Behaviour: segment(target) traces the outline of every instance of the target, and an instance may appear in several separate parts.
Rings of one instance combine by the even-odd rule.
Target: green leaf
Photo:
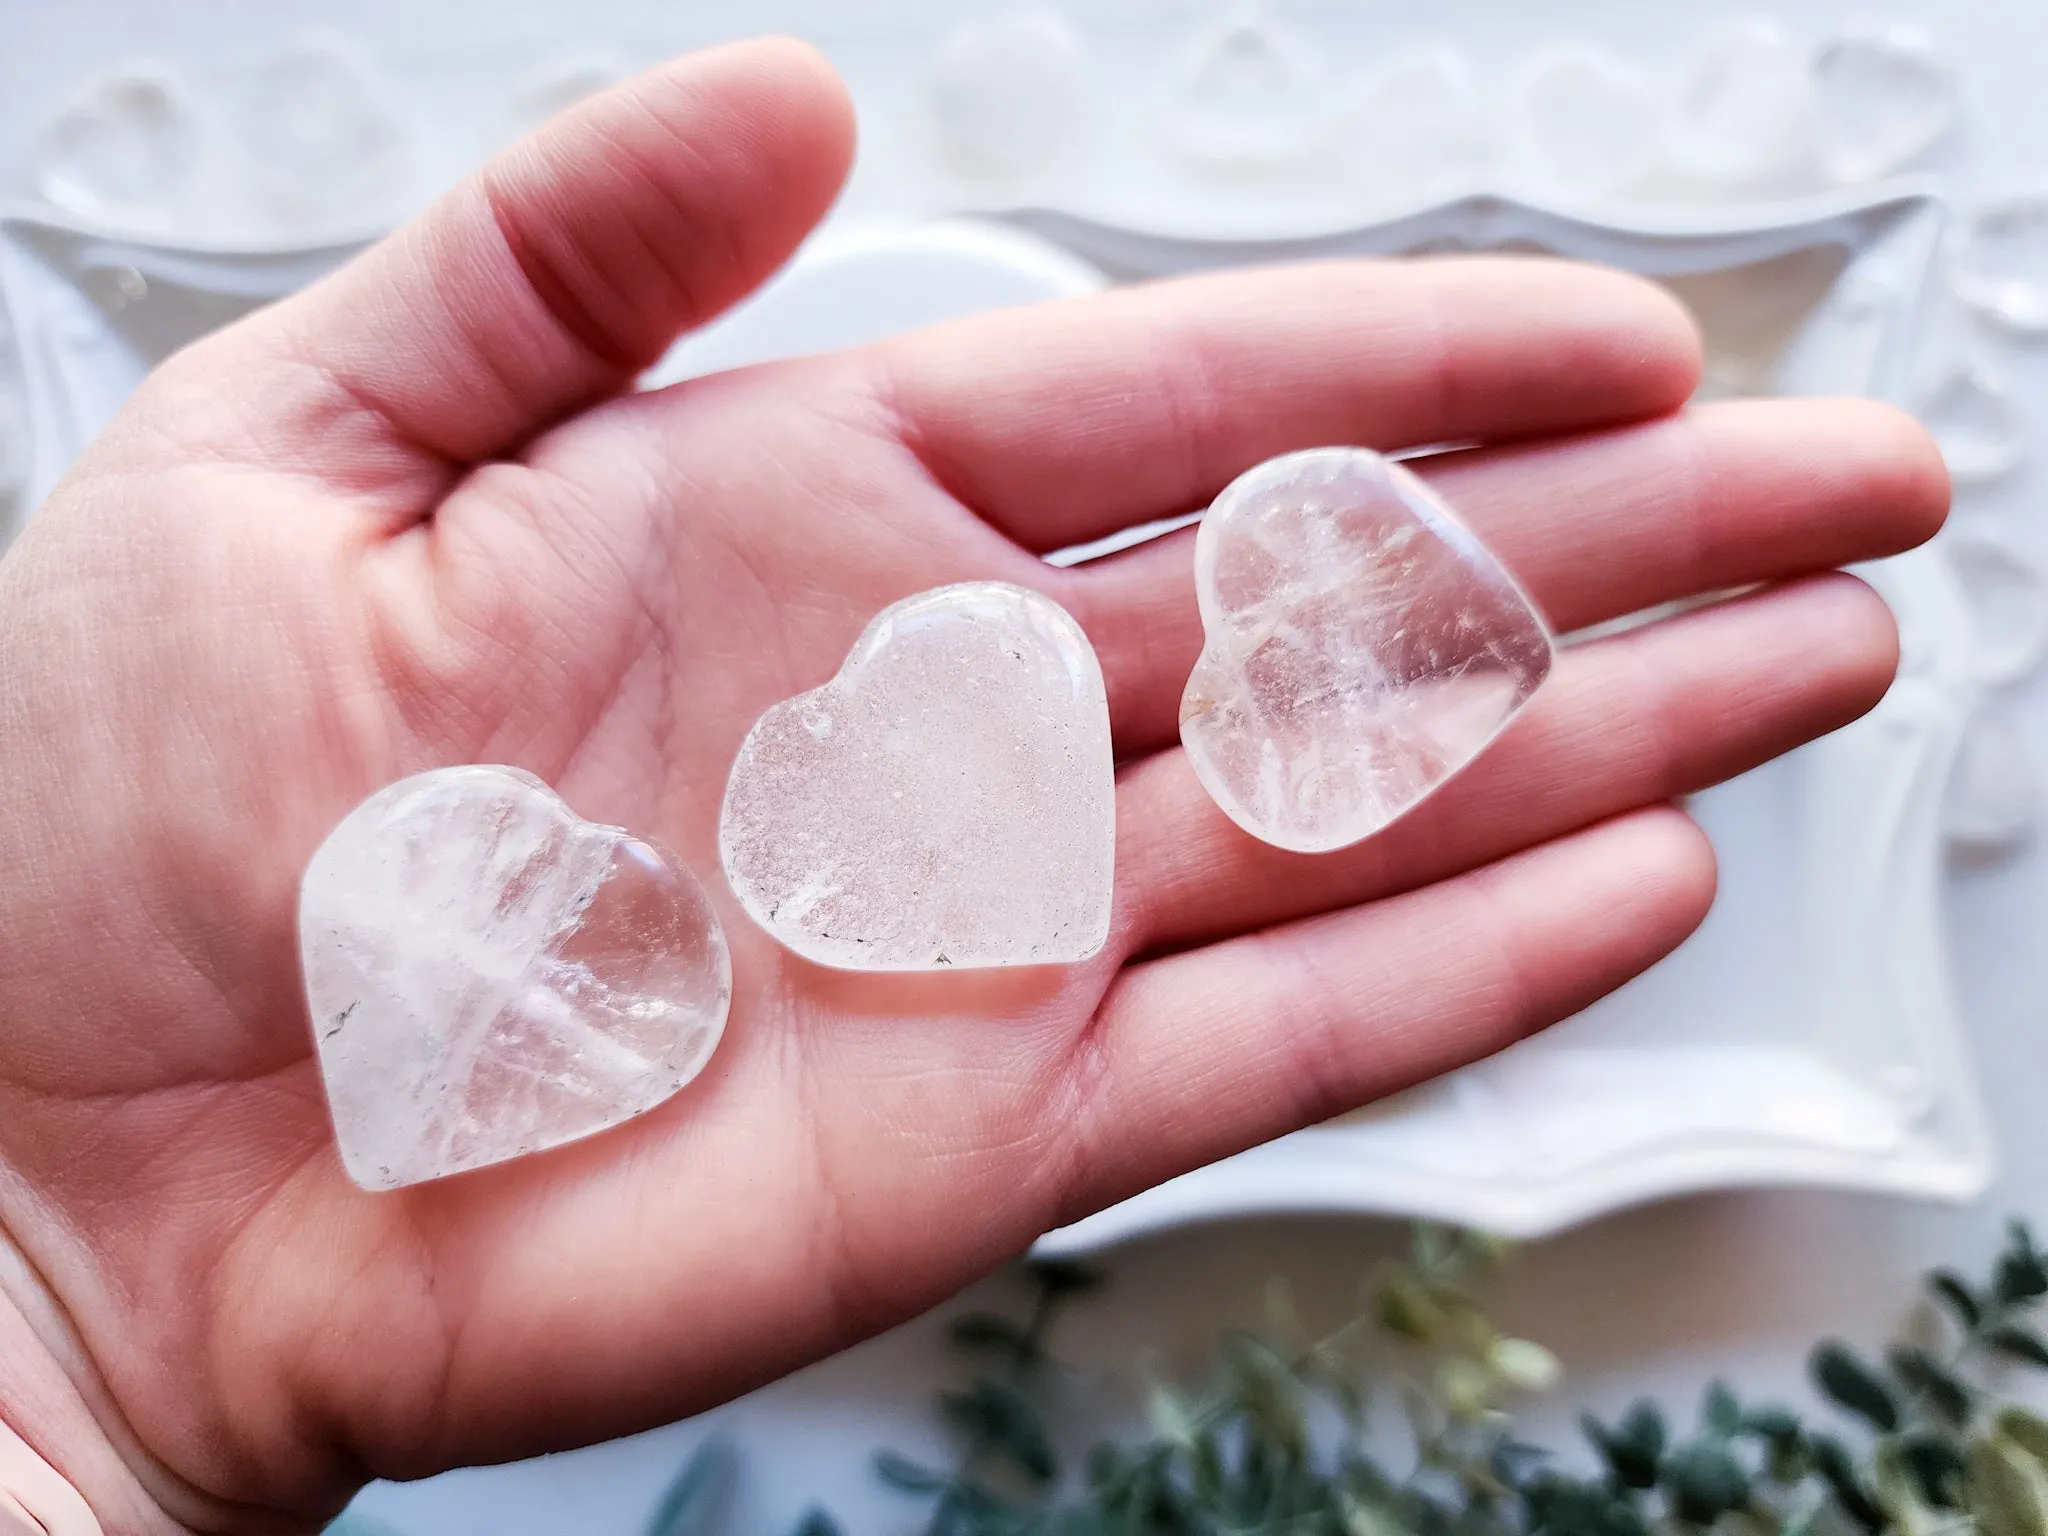
[[[1547,1392],[1555,1386],[1563,1373],[1561,1363],[1549,1349],[1531,1340],[1504,1336],[1493,1339],[1485,1351],[1486,1363],[1503,1382],[1518,1390],[1535,1393]]]
[[[1815,1469],[1827,1484],[1835,1500],[1847,1515],[1867,1531],[1875,1533],[1883,1529],[1885,1523],[1884,1514],[1859,1475],[1845,1446],[1833,1436],[1815,1433],[1810,1439]]]
[[[1037,1409],[1020,1390],[1006,1382],[984,1377],[965,1392],[943,1394],[939,1401],[942,1413],[974,1446],[1002,1453],[1033,1480],[1048,1481],[1057,1474],[1057,1462],[1049,1436]]]
[[[1987,1331],[1980,1336],[1984,1345],[1999,1354],[2022,1363],[2048,1369],[2048,1344],[2037,1333],[2018,1324],[2004,1324]]]
[[[898,1491],[914,1494],[932,1494],[947,1488],[949,1480],[945,1475],[914,1462],[896,1452],[884,1450],[874,1456],[874,1468],[881,1481]]]
[[[946,1325],[948,1337],[955,1346],[972,1351],[986,1351],[1020,1363],[1034,1361],[1041,1355],[1040,1348],[1027,1329],[1011,1319],[989,1312],[968,1312],[955,1317]]]
[[[1629,1500],[1600,1485],[1554,1475],[1540,1481],[1529,1489],[1530,1536],[1650,1536],[1650,1529],[1642,1515]]]
[[[1967,1505],[1983,1536],[2048,1536],[2048,1476],[2028,1452],[1995,1433],[1971,1444],[1967,1456]]]
[[[1969,1386],[1926,1350],[1911,1345],[1895,1344],[1887,1350],[1887,1362],[1896,1379],[1923,1402],[1936,1417],[1950,1426],[1960,1428],[1968,1421],[1976,1395]]]
[[[813,1505],[806,1512],[793,1531],[792,1536],[844,1536],[843,1529],[831,1514],[821,1506]]]
[[[1415,1343],[1428,1344],[1436,1339],[1446,1324],[1445,1317],[1418,1279],[1404,1267],[1389,1272],[1376,1288],[1373,1297],[1376,1320],[1384,1331]]]
[[[1441,1361],[1436,1371],[1436,1390],[1443,1403],[1456,1418],[1469,1421],[1480,1419],[1491,1409],[1496,1377],[1478,1362],[1461,1356],[1453,1356]]]
[[[2024,1223],[2014,1219],[2009,1225],[2008,1245],[1997,1261],[1994,1279],[1994,1294],[2000,1302],[2010,1305],[2029,1301],[2048,1293],[2048,1269],[2035,1246],[2030,1232]]]
[[[1936,1509],[1961,1508],[1961,1487],[1966,1468],[1963,1455],[1954,1443],[1940,1436],[1923,1434],[1908,1437],[1900,1443],[1900,1454],[1904,1467],[1912,1476],[1922,1502]]]
[[[1735,1435],[1743,1426],[1743,1416],[1739,1402],[1732,1390],[1724,1381],[1716,1379],[1707,1387],[1702,1406],[1702,1421],[1711,1432],[1725,1438]]]
[[[1632,1445],[1653,1458],[1661,1456],[1668,1442],[1668,1433],[1664,1416],[1655,1404],[1647,1400],[1640,1400],[1629,1408],[1618,1425],[1619,1432]]]
[[[1034,1259],[1026,1262],[1024,1268],[1027,1275],[1041,1290],[1056,1296],[1069,1296],[1093,1290],[1101,1286],[1105,1278],[1100,1270],[1074,1261],[1054,1259]]]
[[[1810,1361],[1810,1369],[1817,1386],[1833,1403],[1863,1419],[1880,1431],[1890,1433],[1899,1426],[1898,1406],[1890,1390],[1873,1370],[1840,1341],[1829,1340],[1816,1347]]]
[[[1194,1447],[1198,1434],[1196,1414],[1180,1396],[1165,1385],[1155,1382],[1148,1386],[1146,1394],[1147,1417],[1156,1435],[1171,1446],[1186,1448]]]
[[[1664,1460],[1661,1481],[1675,1513],[1688,1522],[1703,1526],[1748,1504],[1751,1479],[1722,1442],[1703,1438],[1675,1448]]]
[[[2048,1421],[2027,1409],[2016,1405],[2010,1405],[2000,1410],[1993,1419],[1993,1431],[2026,1452],[2048,1471]]]
[[[1308,1433],[1301,1385],[1289,1364],[1263,1340],[1241,1331],[1226,1335],[1223,1342],[1225,1380],[1231,1404],[1248,1419],[1256,1442],[1268,1446],[1288,1463],[1298,1463],[1306,1456]]]
[[[994,1536],[1011,1528],[1018,1511],[1009,1502],[981,1483],[962,1479],[951,1485],[934,1516],[933,1527],[940,1527],[942,1516],[948,1523],[946,1527],[960,1536]]]
[[[1809,1501],[1788,1514],[1778,1532],[1778,1536],[1812,1536],[1827,1506],[1827,1501],[1824,1497]]]
[[[1803,1437],[1802,1425],[1796,1415],[1781,1405],[1762,1405],[1748,1409],[1742,1416],[1741,1427],[1763,1438],[1775,1447],[1797,1444]]]
[[[1872,1483],[1879,1503],[1899,1536],[1933,1536],[1942,1523],[1922,1497],[1919,1482],[1907,1464],[1900,1441],[1887,1439],[1878,1444],[1874,1453]]]
[[[1339,1526],[1344,1536],[1414,1536],[1412,1529],[1390,1502],[1382,1499],[1362,1496],[1354,1490],[1339,1487],[1334,1490],[1333,1499]]]
[[[1501,1439],[1494,1447],[1488,1459],[1490,1467],[1501,1482],[1509,1487],[1524,1488],[1539,1474],[1543,1472],[1552,1458],[1548,1449],[1507,1436]]]
[[[737,1473],[738,1455],[730,1444],[716,1437],[703,1442],[662,1495],[647,1528],[647,1536],[711,1536],[722,1527],[727,1504]]]
[[[1664,1421],[1652,1405],[1639,1402],[1610,1430],[1588,1413],[1579,1419],[1583,1433],[1604,1460],[1614,1483],[1619,1487],[1643,1490],[1655,1487],[1665,1442]]]
[[[1964,1280],[1954,1270],[1940,1269],[1929,1273],[1926,1282],[1929,1291],[1949,1309],[1960,1326],[1967,1332],[1979,1326],[1983,1317],[1983,1302]]]

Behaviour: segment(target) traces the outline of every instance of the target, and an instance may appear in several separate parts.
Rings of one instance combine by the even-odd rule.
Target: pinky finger
[[[1093,1050],[1083,1054],[1069,1165],[1076,1172],[1062,1224],[1159,1182],[1485,1056],[1584,1007],[1660,960],[1693,932],[1711,905],[1715,883],[1714,855],[1701,830],[1674,808],[1658,807],[1618,818],[1423,889],[1130,967],[1110,991],[1097,1017]]]

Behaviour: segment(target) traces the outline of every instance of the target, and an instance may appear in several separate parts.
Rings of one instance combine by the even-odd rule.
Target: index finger
[[[1696,326],[1676,299],[1643,278],[1548,257],[1453,257],[1317,263],[1197,276],[948,323],[882,344],[872,352],[876,380],[907,442],[945,488],[1023,546],[1041,552],[1100,537],[1136,523],[1196,509],[1253,462],[1296,448],[1343,442],[1383,449],[1528,436],[1639,420],[1677,409],[1698,384],[1700,347]]]

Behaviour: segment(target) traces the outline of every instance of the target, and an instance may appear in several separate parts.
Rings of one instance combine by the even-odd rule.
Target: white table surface
[[[1580,1406],[1611,1412],[1643,1391],[1691,1400],[1708,1374],[1722,1373],[1750,1392],[1803,1397],[1802,1354],[1823,1330],[1877,1339],[1902,1313],[1919,1270],[1939,1260],[1974,1264],[1992,1248],[2005,1212],[2048,1218],[2048,858],[2037,845],[1998,863],[1954,871],[1947,904],[1956,975],[2004,1168],[1985,1199],[1964,1210],[1826,1192],[1738,1192],[1694,1198],[1613,1216],[1527,1250],[1496,1293],[1504,1322],[1557,1348],[1569,1370],[1565,1388],[1531,1420],[1536,1437],[1562,1443]],[[504,134],[488,107],[520,73],[579,56],[635,63],[715,38],[772,27],[819,37],[850,70],[870,132],[893,132],[905,84],[850,32],[902,40],[934,35],[956,8],[930,0],[763,0],[753,5],[617,0],[186,0],[6,0],[0,7],[0,183],[21,196],[33,136],[90,73],[133,58],[162,60],[200,87],[247,70],[314,24],[337,28],[388,64],[394,79],[434,85],[437,155],[427,179],[446,178]],[[907,1528],[909,1508],[873,1483],[867,1458],[878,1444],[937,1451],[927,1398],[952,1372],[928,1318],[761,1391],[702,1420],[562,1457],[367,1491],[360,1507],[413,1536],[634,1533],[686,1450],[714,1423],[738,1441],[747,1466],[731,1529],[779,1536],[812,1501],[823,1500],[857,1533]],[[1401,1236],[1391,1223],[1321,1219],[1234,1223],[1144,1239],[1109,1258],[1112,1288],[1077,1311],[1061,1350],[1089,1369],[1127,1372],[1142,1356],[1195,1365],[1221,1325],[1255,1317],[1268,1275],[1290,1279],[1310,1320],[1346,1315],[1357,1275]],[[1964,79],[1965,120],[1948,162],[1963,190],[2048,174],[2048,8],[2033,0],[1894,1],[1780,0],[1753,9],[1801,29],[1922,21],[1956,57]],[[1538,8],[1516,0],[1378,0],[1370,25],[1388,44],[1449,35],[1483,62],[1548,39],[1591,38],[1654,61],[1727,11],[1657,0],[1564,0]],[[1967,514],[2006,524],[2037,557],[2048,553],[2048,474],[2037,460],[1973,500]],[[1214,8],[1191,0],[1104,0],[1089,11],[1152,27],[1194,23]],[[2010,693],[2035,762],[2048,764],[2048,682],[2037,675]],[[2017,396],[2048,408],[2048,348],[2000,353]],[[1016,1282],[995,1279],[974,1299],[997,1300]],[[1341,6],[1292,8],[1305,23]],[[857,188],[855,206],[897,194]]]

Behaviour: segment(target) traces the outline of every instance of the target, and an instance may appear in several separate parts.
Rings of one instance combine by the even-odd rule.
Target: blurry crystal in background
[[[1670,134],[1671,158],[1680,169],[1703,180],[1735,187],[1768,182],[1796,171],[1809,162],[1814,146],[1814,92],[1806,58],[1774,23],[1753,20],[1734,29],[1698,53],[1678,87]]]
[[[1958,531],[1940,543],[1961,581],[1970,612],[1977,676],[1986,683],[2001,684],[2017,681],[2035,670],[2048,648],[2048,573],[2006,539],[1985,531]]]
[[[166,73],[141,68],[102,76],[85,87],[45,129],[34,151],[34,182],[40,194],[58,207],[87,219],[128,229],[158,231],[170,227],[197,158],[198,132],[195,116],[182,90]]]
[[[2017,406],[2001,383],[1983,367],[1969,364],[1945,375],[1922,399],[1915,413],[1935,438],[1954,481],[1970,483],[1989,481],[2007,473],[2017,465],[2025,448],[2025,430]]]
[[[1162,125],[1167,141],[1191,162],[1220,171],[1252,173],[1306,168],[1323,152],[1331,125],[1327,86],[1310,45],[1255,6],[1241,7],[1190,45],[1173,84]]]
[[[1868,182],[1906,167],[1937,145],[1955,124],[1959,93],[1953,68],[1918,28],[1900,27],[1879,32],[1841,37],[1824,44],[1814,57],[1812,69],[1818,109],[1819,145],[1823,166],[1835,180],[1846,183]]]
[[[559,113],[622,80],[631,70],[623,56],[613,50],[587,49],[557,57],[529,72],[513,91],[510,102],[510,115],[515,133],[523,135]]]
[[[316,35],[260,68],[240,103],[235,122],[256,198],[281,225],[300,234],[360,233],[394,219],[406,209],[415,174],[413,139],[365,55],[339,39]]]
[[[1950,256],[1951,277],[1958,296],[1992,320],[2023,334],[2048,334],[2048,189],[2040,189],[1982,204],[1964,214],[1953,234]]]
[[[1965,728],[1951,772],[1943,808],[1943,828],[1950,841],[1965,856],[1981,856],[2009,851],[2029,839],[2040,818],[2042,795],[2039,771],[2015,724],[2003,707],[1992,704],[1979,708]]]
[[[1614,193],[1641,179],[1658,160],[1660,137],[1659,111],[1647,82],[1633,66],[1603,51],[1581,47],[1556,50],[1537,59],[1524,76],[1512,102],[1513,141],[1531,178],[1543,189],[1567,197],[1596,197]]]
[[[1084,44],[1064,19],[1050,12],[1030,11],[961,25],[942,41],[931,58],[926,95],[939,152],[955,171],[971,177],[1010,178],[1034,172],[1054,161],[1077,140],[1083,105]]]
[[[1405,55],[1369,77],[1336,122],[1337,147],[1355,183],[1388,203],[1414,203],[1452,193],[1475,178],[1484,163],[1487,144],[1470,69],[1461,55],[1445,47]]]
[[[110,316],[116,315],[149,296],[149,286],[144,274],[135,266],[125,263],[88,267],[80,273],[80,285],[87,296],[100,310]]]

